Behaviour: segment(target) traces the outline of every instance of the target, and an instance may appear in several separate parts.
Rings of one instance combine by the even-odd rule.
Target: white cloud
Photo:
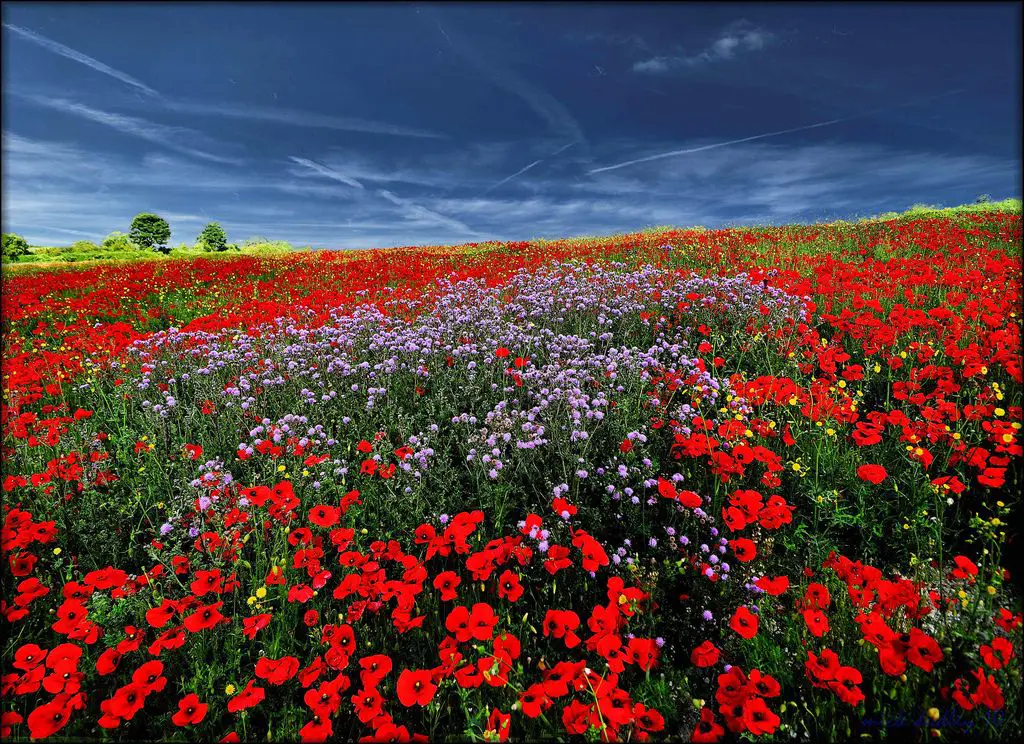
[[[732,59],[739,53],[763,50],[775,40],[775,35],[761,28],[753,27],[745,21],[738,21],[725,29],[714,39],[707,44],[703,50],[694,54],[671,56],[658,56],[635,62],[632,67],[634,72],[649,74],[662,74],[673,70],[686,69]]]

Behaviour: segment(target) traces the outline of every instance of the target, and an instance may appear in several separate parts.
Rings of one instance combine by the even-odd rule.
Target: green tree
[[[75,252],[85,252],[92,253],[99,250],[99,246],[92,242],[87,240],[80,240],[74,242],[71,246],[71,250]]]
[[[148,213],[142,213],[135,216],[132,222],[129,236],[132,242],[143,248],[163,252],[167,252],[167,243],[171,234],[170,226],[166,220],[154,214]]]
[[[23,237],[12,233],[4,233],[2,237],[2,257],[7,260],[16,261],[22,257],[29,254],[29,244]]]
[[[221,252],[227,249],[227,234],[220,224],[216,222],[211,222],[204,227],[196,241],[203,246],[205,250]]]

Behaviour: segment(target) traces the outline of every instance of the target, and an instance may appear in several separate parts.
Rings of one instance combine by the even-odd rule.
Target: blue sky
[[[193,241],[207,220],[221,221],[233,241],[261,235],[317,247],[354,248],[611,233],[661,224],[713,226],[793,222],[868,215],[921,202],[949,205],[1020,194],[1020,4],[456,4],[59,4],[10,2],[3,5],[3,230],[18,232],[35,244],[59,245],[127,229],[134,213],[154,210],[172,223],[172,242]]]

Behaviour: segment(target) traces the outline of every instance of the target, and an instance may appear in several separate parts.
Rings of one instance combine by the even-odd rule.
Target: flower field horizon
[[[956,210],[865,222],[755,228],[657,230],[600,238],[148,261],[11,271],[3,274],[2,537],[2,738],[18,741],[681,741],[1009,740],[1024,736],[1019,512],[1022,475],[1021,214],[1018,210]]]

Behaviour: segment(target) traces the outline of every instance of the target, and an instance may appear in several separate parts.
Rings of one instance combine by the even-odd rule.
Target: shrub
[[[129,251],[136,250],[140,247],[132,242],[131,238],[126,234],[116,230],[103,239],[102,244],[102,248],[113,251]]]

